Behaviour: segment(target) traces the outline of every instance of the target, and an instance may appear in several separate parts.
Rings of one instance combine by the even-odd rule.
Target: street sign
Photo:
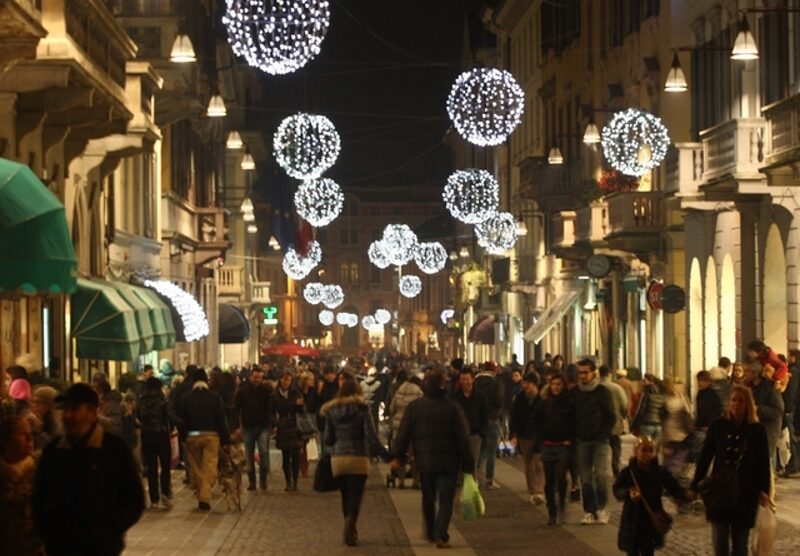
[[[664,287],[662,291],[660,300],[664,311],[667,313],[677,313],[684,309],[686,305],[686,294],[684,289],[676,285],[670,285]]]
[[[654,310],[662,310],[663,308],[661,300],[661,296],[664,289],[663,283],[659,282],[653,282],[649,287],[647,291],[647,301],[649,306]]]
[[[274,326],[278,324],[277,314],[278,316],[278,307],[274,306],[266,306],[262,308],[263,320],[263,325]]]

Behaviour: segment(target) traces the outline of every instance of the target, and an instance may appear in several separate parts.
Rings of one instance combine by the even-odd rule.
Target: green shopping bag
[[[462,511],[462,518],[465,522],[469,522],[481,517],[485,514],[485,504],[479,490],[477,482],[472,474],[464,474],[460,500]]]

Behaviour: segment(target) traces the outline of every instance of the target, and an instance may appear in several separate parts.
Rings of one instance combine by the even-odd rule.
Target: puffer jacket
[[[657,386],[652,384],[646,386],[636,414],[631,425],[632,430],[644,425],[661,425],[662,417],[662,413],[666,400],[666,394]]]
[[[399,428],[401,422],[406,408],[411,402],[423,396],[423,390],[417,385],[410,381],[406,381],[398,387],[390,405],[389,413],[391,417],[391,423],[392,431],[396,432]]]
[[[140,395],[137,407],[137,414],[142,431],[157,432],[165,432],[170,430],[168,402],[163,393],[159,391],[146,390]]]
[[[387,456],[387,451],[380,443],[372,417],[369,411],[368,403],[360,394],[333,399],[321,408],[320,413],[327,420],[322,443],[332,456],[367,456],[374,455]]]

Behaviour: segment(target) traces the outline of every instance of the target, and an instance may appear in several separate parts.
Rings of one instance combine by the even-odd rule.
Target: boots
[[[348,546],[357,546],[358,542],[358,535],[356,529],[356,518],[352,516],[348,516],[345,520],[344,531],[344,543]]]
[[[256,489],[255,482],[255,473],[254,471],[252,472],[248,472],[248,480],[249,482],[247,491],[253,491]]]
[[[267,488],[267,474],[266,470],[260,470],[259,473],[259,485],[261,490],[266,490]]]

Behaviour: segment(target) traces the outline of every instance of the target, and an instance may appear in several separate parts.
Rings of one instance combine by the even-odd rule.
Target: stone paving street
[[[193,556],[255,554],[306,555],[368,554],[389,555],[425,555],[439,552],[421,539],[420,518],[420,492],[412,489],[387,489],[383,479],[387,467],[374,465],[358,526],[362,543],[358,548],[344,548],[341,537],[342,521],[338,494],[316,494],[311,489],[311,478],[301,479],[299,493],[284,493],[282,476],[278,467],[279,453],[273,452],[273,468],[268,493],[244,493],[243,512],[228,512],[224,499],[217,497],[210,513],[198,512],[190,490],[181,484],[182,475],[176,472],[172,482],[177,485],[175,505],[171,510],[149,510],[141,522],[127,534],[128,556],[168,555],[189,554]],[[488,515],[474,522],[464,524],[456,514],[451,531],[453,549],[447,553],[461,555],[510,555],[514,554],[581,555],[620,554],[615,545],[621,505],[613,502],[611,525],[580,526],[581,504],[569,504],[565,525],[553,528],[545,527],[546,515],[543,507],[532,507],[527,501],[520,457],[498,460],[497,477],[502,488],[484,492]],[[800,549],[800,478],[778,481],[779,531],[774,556],[796,554]],[[676,521],[662,554],[673,556],[710,555],[710,530],[703,516],[679,514],[670,506]]]

